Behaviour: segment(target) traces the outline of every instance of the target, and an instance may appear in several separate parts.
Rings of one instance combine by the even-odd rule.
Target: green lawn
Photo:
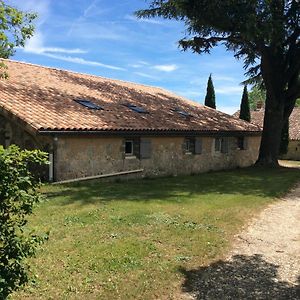
[[[300,170],[284,168],[270,170],[249,168],[231,171],[215,172],[193,176],[138,180],[118,183],[108,183],[96,181],[60,186],[47,186],[43,188],[48,200],[40,205],[31,219],[30,226],[39,232],[50,231],[50,238],[32,261],[32,267],[37,279],[24,290],[14,294],[13,299],[172,299],[178,299],[184,277],[182,270],[193,268],[209,263],[225,254],[233,237],[250,219],[257,212],[283,194],[300,179]]]

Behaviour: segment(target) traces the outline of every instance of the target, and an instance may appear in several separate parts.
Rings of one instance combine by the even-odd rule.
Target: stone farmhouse
[[[294,160],[300,160],[300,107],[295,107],[289,119],[289,142],[288,149],[287,153],[281,158],[287,159]],[[251,121],[252,123],[262,127],[263,126],[264,114],[264,107],[260,107],[255,110],[251,112]]]
[[[9,79],[0,79],[0,143],[6,147],[14,143],[23,148],[32,149],[36,148],[49,152],[50,165],[47,170],[47,176],[50,181],[58,181],[99,175],[114,174],[139,171],[142,176],[159,176],[197,173],[206,171],[250,166],[257,160],[262,128],[221,112],[190,101],[160,88],[99,77],[9,60],[3,60],[8,68]]]

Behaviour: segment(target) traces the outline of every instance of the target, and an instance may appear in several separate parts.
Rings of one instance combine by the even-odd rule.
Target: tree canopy
[[[26,13],[21,11],[16,8],[6,4],[4,1],[0,1],[0,58],[6,59],[13,55],[15,51],[16,47],[22,47],[25,45],[25,41],[33,35],[34,31],[33,21],[37,15],[33,13]],[[0,61],[0,77],[6,77],[7,75],[5,71],[5,64]]]
[[[215,94],[214,86],[213,83],[211,73],[208,79],[207,86],[207,91],[205,99],[205,106],[212,107],[210,108],[216,109]]]
[[[219,44],[223,44],[227,50],[233,51],[235,57],[243,60],[247,76],[254,80],[261,78],[266,89],[266,110],[259,158],[258,163],[265,165],[278,165],[278,159],[281,132],[283,125],[291,113],[297,99],[300,95],[300,9],[299,0],[172,0],[152,0],[148,9],[137,11],[137,16],[143,18],[160,17],[179,20],[184,22],[186,27],[186,35],[178,42],[184,51],[188,49],[198,53],[209,53],[211,49]]]

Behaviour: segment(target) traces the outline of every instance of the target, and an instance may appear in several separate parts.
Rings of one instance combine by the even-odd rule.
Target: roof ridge
[[[66,72],[75,74],[88,76],[102,79],[124,83],[128,83],[137,86],[148,87],[157,89],[165,92],[170,93],[168,90],[158,86],[148,85],[131,81],[122,80],[122,79],[111,78],[93,74],[80,72],[54,67],[46,66],[38,64],[36,64],[24,61],[9,59],[0,58],[0,60],[6,61],[14,63],[18,63],[36,67],[41,67],[41,68],[53,70]],[[192,100],[182,97],[182,98],[187,100],[192,101]],[[179,96],[175,94],[175,92],[174,91],[174,95]]]

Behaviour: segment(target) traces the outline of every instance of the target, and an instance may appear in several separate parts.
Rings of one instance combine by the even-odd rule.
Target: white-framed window
[[[134,151],[133,146],[133,140],[125,140],[125,155],[128,156],[133,156]]]
[[[141,137],[128,137],[123,140],[122,148],[123,156],[126,158],[147,159],[151,158],[152,152],[152,148],[151,139],[146,137],[147,138]]]
[[[184,147],[185,153],[192,153],[191,144],[191,140],[188,138],[186,138],[184,142]]]
[[[226,154],[229,152],[229,138],[227,137],[223,137],[221,140],[221,153]]]
[[[237,140],[237,146],[239,150],[246,150],[246,141],[245,137],[238,137]]]
[[[229,141],[228,137],[223,137],[221,138],[215,138],[215,152],[220,152],[224,154],[228,153],[229,149]]]

